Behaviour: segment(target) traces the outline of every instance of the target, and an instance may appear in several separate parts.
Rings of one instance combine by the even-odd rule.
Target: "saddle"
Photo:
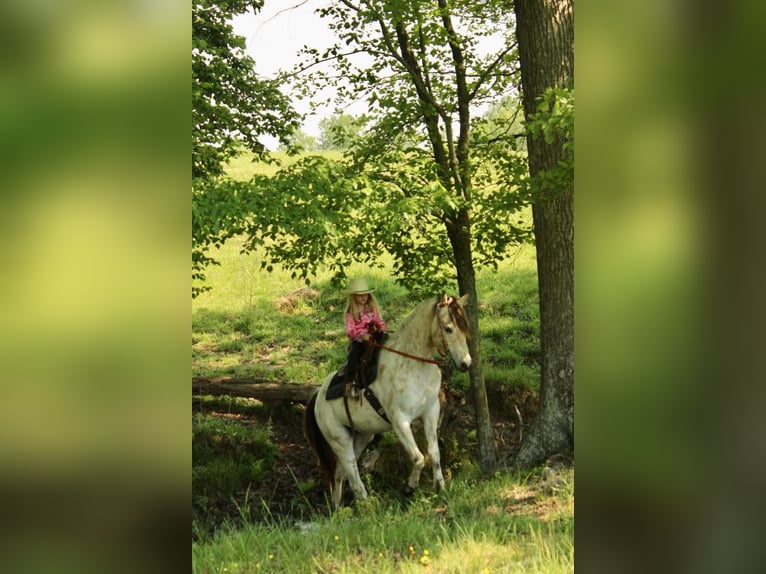
[[[345,384],[350,378],[352,381],[352,387],[358,390],[362,390],[369,386],[376,379],[379,356],[381,350],[379,346],[366,343],[364,351],[359,361],[356,372],[352,373],[347,372],[349,368],[348,362],[344,363],[335,374],[328,387],[326,395],[326,400],[331,400],[343,397],[346,391]],[[373,340],[380,345],[383,344],[388,337],[387,333],[380,332],[373,334]]]

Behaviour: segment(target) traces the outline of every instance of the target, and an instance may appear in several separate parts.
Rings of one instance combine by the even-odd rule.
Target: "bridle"
[[[441,338],[443,349],[438,352],[440,359],[438,360],[413,355],[381,344],[373,340],[370,344],[374,346],[405,357],[422,362],[434,364],[442,368],[449,354],[449,347],[444,332],[445,329],[439,320],[439,331]],[[452,306],[455,302],[454,298],[450,296],[444,301],[437,301],[434,308],[438,322],[438,307],[447,307],[451,318],[455,322],[452,310]]]

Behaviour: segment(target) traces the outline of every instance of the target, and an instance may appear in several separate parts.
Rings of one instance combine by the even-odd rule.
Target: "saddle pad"
[[[359,372],[355,374],[356,383],[359,388],[365,388],[371,384],[376,379],[380,347],[369,347],[360,360]],[[328,387],[326,394],[326,400],[333,400],[344,396],[347,364],[344,364],[335,374]],[[376,339],[381,345],[388,337],[388,333],[377,333]]]
[[[332,400],[343,397],[345,389],[344,381],[345,377],[344,374],[345,370],[345,366],[336,372],[328,387],[326,394],[326,400]]]

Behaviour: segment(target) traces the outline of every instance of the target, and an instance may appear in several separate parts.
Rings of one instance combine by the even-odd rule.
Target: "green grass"
[[[346,507],[330,517],[321,517],[299,524],[253,524],[240,529],[226,529],[192,544],[193,573],[286,573],[295,574],[321,572],[354,573],[392,573],[425,572],[462,573],[539,572],[552,573],[573,571],[573,497],[574,471],[570,469],[545,479],[541,476],[497,475],[493,480],[454,482],[448,491],[440,495],[422,496],[411,503],[407,509],[372,498],[352,508]]]
[[[234,158],[227,164],[226,171],[229,176],[236,180],[245,181],[255,174],[270,175],[274,175],[278,170],[291,165],[300,160],[305,155],[295,156],[289,156],[283,152],[272,152],[271,156],[274,161],[270,163],[260,162],[254,162],[252,154],[248,152]],[[317,151],[307,155],[318,155],[330,159],[340,159],[343,152],[335,150],[330,150],[326,151]]]
[[[242,424],[238,420],[199,414],[194,415],[192,431],[192,488],[193,494],[192,503],[194,526],[197,530],[213,529],[214,525],[208,523],[218,518],[214,515],[226,510],[241,492],[245,492],[251,485],[263,481],[275,464],[277,449],[271,440],[269,427]],[[247,409],[239,405],[238,410]]]
[[[330,271],[320,273],[311,283],[317,294],[311,298],[297,292],[306,285],[277,266],[270,274],[260,269],[261,253],[240,254],[242,239],[232,239],[213,254],[222,264],[208,269],[208,284],[214,287],[192,302],[192,374],[203,376],[246,376],[306,384],[319,384],[325,376],[344,361],[347,346],[342,316],[346,298],[342,292],[330,286]],[[539,385],[539,318],[534,253],[532,246],[523,246],[495,272],[483,270],[477,274],[485,381],[488,387],[521,386],[537,389]],[[384,271],[356,265],[348,273],[366,275],[376,287],[383,314],[393,328],[418,303]],[[468,375],[455,373],[453,384],[467,388]]]

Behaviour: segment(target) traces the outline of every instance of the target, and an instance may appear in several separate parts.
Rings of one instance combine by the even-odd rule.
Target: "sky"
[[[279,70],[289,69],[299,62],[298,51],[305,45],[321,49],[328,47],[334,42],[334,36],[325,23],[313,10],[328,3],[324,0],[266,0],[264,7],[258,14],[247,14],[236,17],[233,21],[234,32],[246,39],[248,53],[255,61],[255,70],[261,76],[273,78]],[[323,117],[331,115],[333,110],[329,107],[316,114],[307,115],[303,128],[307,134],[318,137],[319,133],[318,123]],[[293,98],[293,104],[300,113],[309,114],[309,107],[307,102]],[[271,139],[263,141],[270,147],[275,147],[276,142]],[[327,100],[331,100],[331,94],[327,94]]]
[[[330,4],[332,0],[266,0],[263,9],[257,14],[251,13],[234,18],[232,23],[235,33],[245,38],[248,54],[255,60],[255,71],[263,77],[274,78],[279,70],[288,70],[301,61],[298,55],[299,50],[305,45],[322,50],[332,45],[336,39],[324,20],[314,13],[317,8]],[[292,98],[293,104],[298,112],[305,115],[303,129],[305,133],[318,138],[320,134],[318,124],[321,119],[333,115],[334,109],[332,105],[323,106],[314,113],[310,113],[308,102]],[[485,39],[480,45],[480,51],[496,51],[503,39],[499,37]],[[357,102],[344,109],[347,114],[360,115],[366,111],[366,103]],[[275,149],[279,146],[276,138],[264,137],[260,140],[270,149]],[[333,99],[333,93],[326,90],[322,99],[329,104]],[[486,108],[479,108],[475,113],[483,113]]]

